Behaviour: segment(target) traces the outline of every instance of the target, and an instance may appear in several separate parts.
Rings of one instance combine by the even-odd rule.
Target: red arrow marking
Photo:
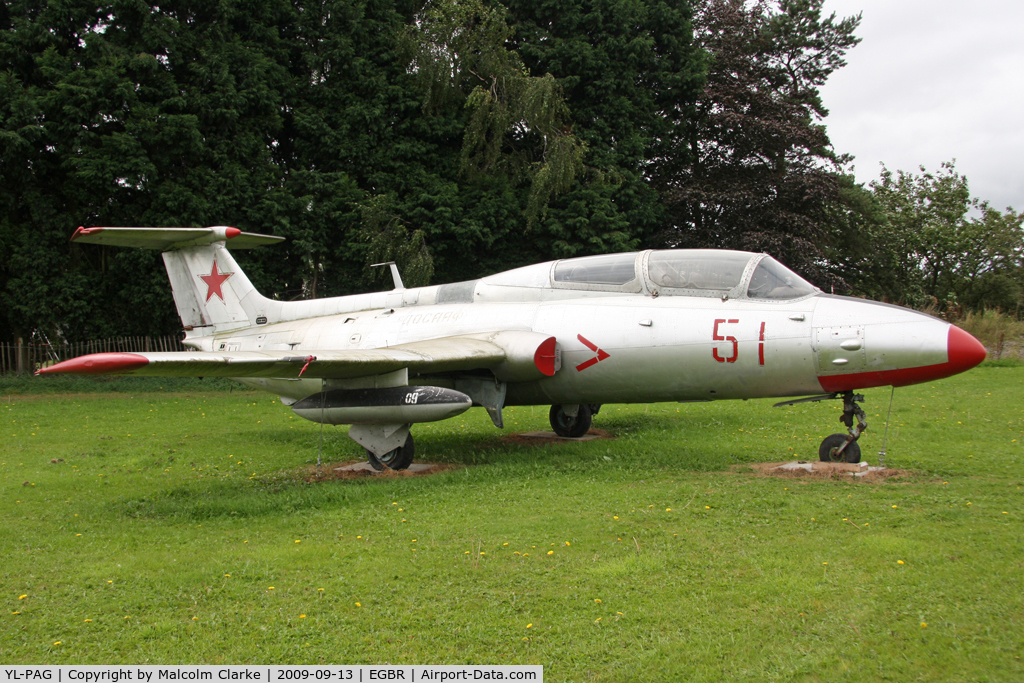
[[[603,360],[609,357],[608,353],[599,348],[594,344],[578,333],[577,337],[580,342],[597,354],[596,357],[590,359],[576,366],[577,371],[582,371]]]
[[[222,286],[225,281],[235,273],[226,273],[222,274],[218,273],[217,264],[216,260],[214,260],[210,275],[199,275],[199,278],[203,280],[208,286],[208,290],[206,302],[210,301],[211,297],[215,294],[224,302],[222,290]]]

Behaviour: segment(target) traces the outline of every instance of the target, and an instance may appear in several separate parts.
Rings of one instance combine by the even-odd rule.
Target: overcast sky
[[[1013,206],[1020,212],[1024,207],[1024,0],[825,0],[824,11],[842,17],[862,13],[862,22],[856,34],[864,40],[847,54],[847,66],[833,74],[822,91],[824,102],[830,113],[825,122],[836,152],[853,154],[857,179],[863,183],[878,178],[881,161],[891,170],[918,171],[919,165],[936,171],[941,163],[955,158],[957,170],[968,178],[972,195],[988,201],[997,209]]]

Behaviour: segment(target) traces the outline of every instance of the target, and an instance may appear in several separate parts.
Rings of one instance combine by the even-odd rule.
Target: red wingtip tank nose
[[[135,353],[108,353],[92,354],[71,359],[37,370],[35,374],[57,374],[61,373],[85,375],[119,374],[138,369],[147,365],[150,361],[145,357]]]
[[[980,364],[986,357],[987,353],[980,341],[965,331],[955,326],[950,326],[947,342],[947,350],[950,375],[966,371]]]

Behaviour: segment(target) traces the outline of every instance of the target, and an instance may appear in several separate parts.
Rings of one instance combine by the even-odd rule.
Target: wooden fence
[[[78,343],[48,344],[36,342],[22,343],[0,343],[0,374],[19,373],[30,373],[50,364],[88,354],[110,352],[141,352],[188,351],[175,334],[159,337],[119,337]]]

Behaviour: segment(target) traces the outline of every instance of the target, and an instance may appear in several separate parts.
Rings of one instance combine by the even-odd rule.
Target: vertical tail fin
[[[118,246],[161,249],[176,306],[185,329],[215,326],[219,332],[255,325],[268,300],[259,294],[234,259],[227,247],[246,248],[277,243],[285,238],[243,232],[235,228],[220,226],[208,228],[78,228],[71,241]]]

